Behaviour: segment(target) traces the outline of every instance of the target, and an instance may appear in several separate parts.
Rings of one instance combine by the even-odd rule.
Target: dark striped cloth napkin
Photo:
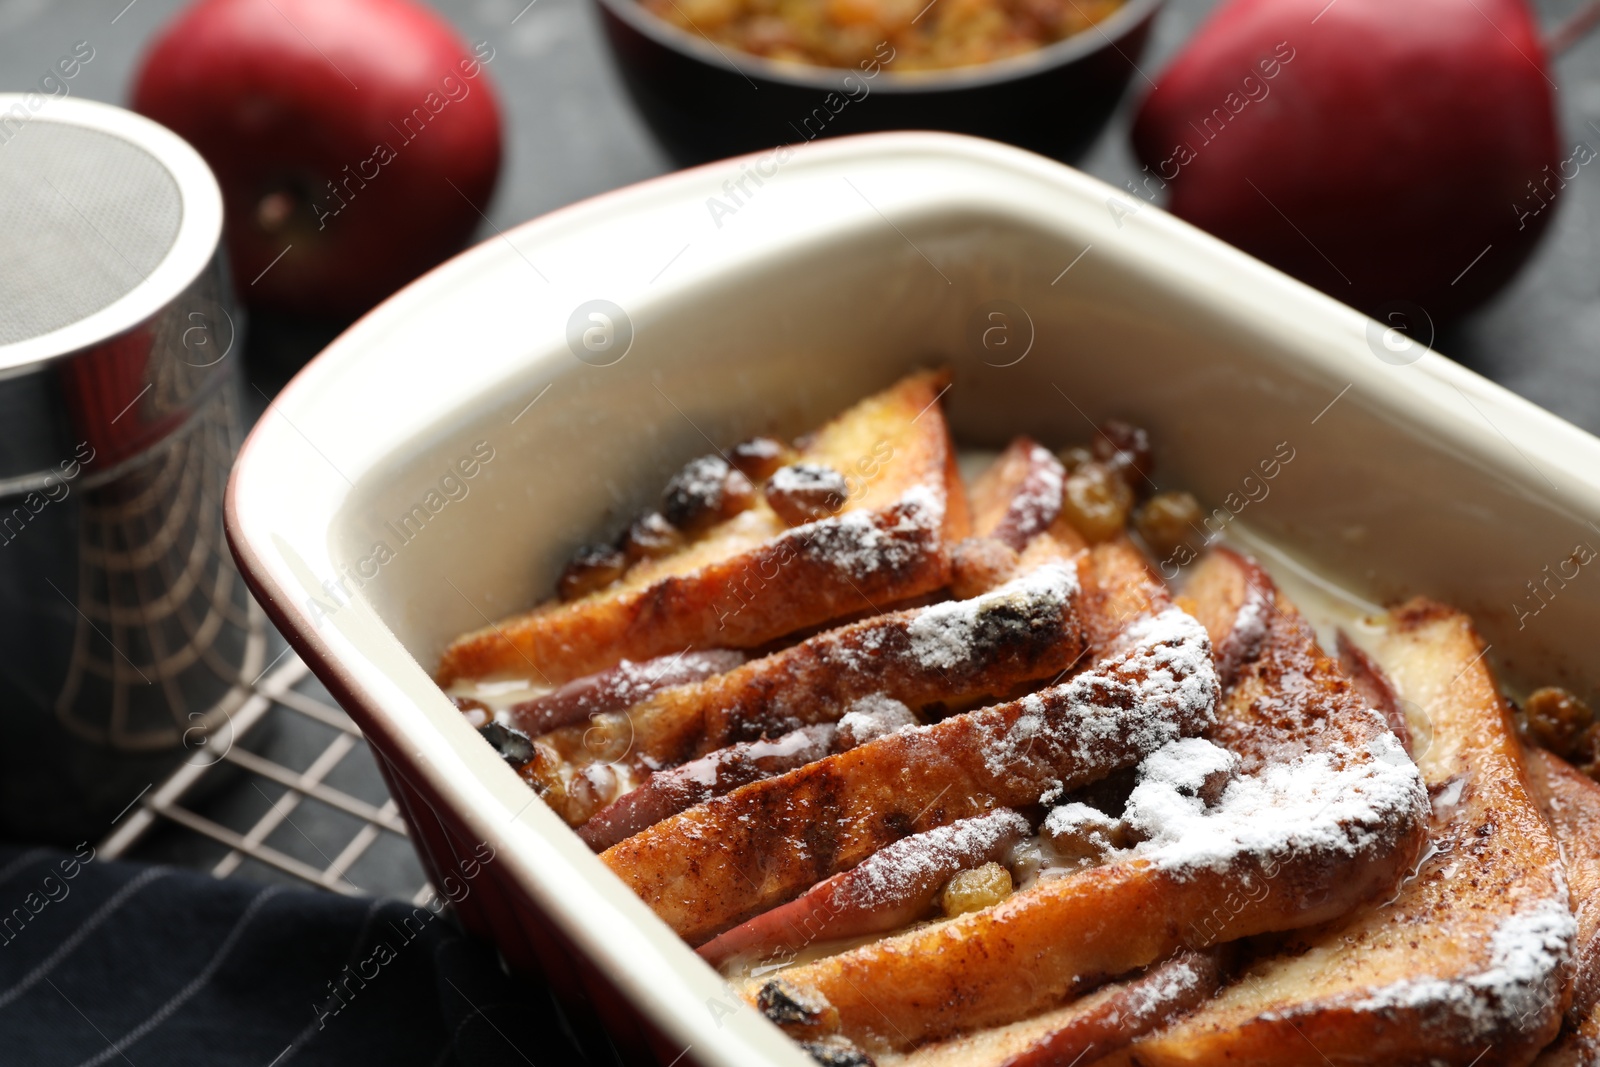
[[[315,891],[216,879],[192,871],[100,861],[85,847],[77,853],[0,846],[0,1064],[4,1067],[200,1067],[305,1067],[311,1065],[422,1067],[560,1067],[601,1062],[582,1058],[543,984],[506,977],[490,948],[465,938],[446,916],[394,900],[358,900]]]

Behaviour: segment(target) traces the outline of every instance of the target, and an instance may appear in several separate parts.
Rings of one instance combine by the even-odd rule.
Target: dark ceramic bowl
[[[804,66],[777,62],[738,51],[676,27],[646,11],[637,0],[596,0],[621,74],[632,99],[676,163],[687,165],[830,136],[902,129],[938,130],[984,136],[1069,162],[1081,154],[1108,120],[1133,74],[1161,0],[1133,0],[1097,26],[1032,53],[978,66],[905,74]]]

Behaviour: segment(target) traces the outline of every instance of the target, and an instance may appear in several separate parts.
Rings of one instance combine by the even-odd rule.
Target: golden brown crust
[[[1071,558],[1088,549],[1087,542],[1061,514],[1059,481],[1063,470],[1058,460],[1026,437],[1019,437],[975,482],[970,492],[973,518],[971,536],[952,547],[952,590],[957,597],[968,597],[1007,581],[1012,575],[1054,558]],[[1020,555],[1029,552],[1025,562]]]
[[[980,536],[967,538],[955,544],[951,551],[952,566],[951,593],[956,599],[967,599],[1009,581],[1016,574],[1020,561],[1019,553],[1000,541]]]
[[[822,879],[850,867],[902,837],[1004,807],[1029,806],[1133,764],[1162,742],[1197,732],[1207,720],[1176,696],[1167,707],[1135,703],[1128,694],[1149,678],[1150,666],[1137,655],[1110,662],[1074,680],[1019,700],[948,718],[936,725],[894,733],[772,779],[746,786],[659,824],[603,853],[601,858],[686,940],[697,944],[750,917],[785,902]],[[1097,716],[1118,717],[1118,727],[1089,736],[1081,729],[1086,701]]]
[[[1201,947],[1259,933],[1309,925],[1333,919],[1361,901],[1389,891],[1414,861],[1424,837],[1419,796],[1409,809],[1356,835],[1363,845],[1352,859],[1347,840],[1296,847],[1295,842],[1239,853],[1228,865],[1162,866],[1140,857],[1119,859],[1074,875],[1042,881],[995,907],[786,971],[786,980],[833,1005],[842,1033],[869,1047],[902,1047],[924,1039],[1001,1024],[1047,1008],[1106,977],[1144,966],[1185,946]],[[1247,756],[1262,761],[1315,751],[1363,752],[1388,730],[1362,707],[1333,662],[1319,652],[1308,628],[1288,604],[1276,603],[1269,616],[1257,659],[1241,668],[1240,680],[1222,702],[1218,723]],[[1239,613],[1241,582],[1219,582],[1201,588],[1237,596],[1209,614],[1222,619]]]
[[[1066,1067],[1097,1053],[1105,1055],[1200,1003],[1214,993],[1224,978],[1230,953],[1223,947],[1199,952],[1185,951],[1123,981],[1110,983],[1066,1005],[1023,1021],[923,1046],[903,1056],[889,1054],[878,1058],[879,1067]]]
[[[890,736],[773,779],[750,785],[657,825],[613,847],[600,857],[690,944],[698,944],[748,918],[777,905],[900,838],[1001,807],[1036,802],[1047,782],[1017,778],[1001,779],[987,773],[982,750],[993,738],[990,730],[1014,724],[1023,712],[1015,703],[998,715],[974,713],[954,717],[933,727]]]
[[[1531,785],[1560,850],[1577,925],[1574,953],[1572,1000],[1566,1023],[1571,1029],[1581,1026],[1600,1002],[1600,785],[1554,754],[1531,745],[1525,749]]]
[[[945,545],[952,545],[973,535],[972,509],[966,486],[961,476],[957,451],[950,436],[942,408],[938,411],[939,425],[944,427],[944,453],[943,484],[946,490],[946,515],[943,533]],[[950,378],[949,372],[940,372],[929,383],[937,390],[941,391]],[[933,394],[936,400],[939,395],[937,391]]]
[[[1026,591],[971,601],[977,622],[966,647],[942,660],[926,661],[918,653],[914,629],[926,608],[896,612],[824,632],[790,647],[706,680],[661,691],[626,713],[597,716],[592,723],[570,728],[553,741],[561,751],[611,753],[627,750],[631,758],[648,760],[654,765],[672,765],[741,741],[774,736],[813,723],[837,721],[856,700],[879,694],[918,710],[936,701],[957,709],[982,696],[1001,697],[1022,682],[1054,676],[1079,659],[1085,641],[1078,611],[1071,603]]]
[[[1566,903],[1555,845],[1531,797],[1512,724],[1482,655],[1483,645],[1465,615],[1421,599],[1396,609],[1370,652],[1397,692],[1419,714],[1412,726],[1431,725],[1431,741],[1416,756],[1434,799],[1431,855],[1391,901],[1366,907],[1304,938],[1291,940],[1281,954],[1262,960],[1205,1008],[1134,1046],[1129,1062],[1145,1067],[1224,1063],[1260,1065],[1342,1064],[1525,1064],[1555,1033],[1565,1006],[1563,973],[1555,951],[1543,953],[1541,933],[1557,939]],[[1514,953],[1510,969],[1496,953]]]
[[[598,853],[653,825],[716,796],[725,795],[740,787],[798,768],[840,750],[839,731],[832,723],[805,727],[769,740],[759,740],[733,745],[682,765],[654,772],[638,787],[601,808],[578,827],[579,837]]]
[[[1387,729],[1373,720],[1342,668],[1322,651],[1309,624],[1279,592],[1257,563],[1227,549],[1211,553],[1198,567],[1186,594],[1194,598],[1209,633],[1214,626],[1227,626],[1227,633],[1218,646],[1219,674],[1231,679],[1231,688],[1209,737],[1241,757],[1240,771],[1248,773],[1275,762],[1288,762],[1327,742],[1321,724],[1333,721],[1351,744],[1360,748]]]
[[[439,684],[509,672],[530,673],[555,685],[602,670],[625,658],[638,660],[694,648],[752,648],[794,631],[935,590],[949,582],[948,545],[966,535],[970,521],[938,395],[949,375],[930,372],[913,375],[838,417],[813,436],[800,458],[835,467],[854,477],[856,488],[840,516],[787,531],[765,504],[720,524],[676,555],[637,563],[618,584],[570,603],[551,603],[457,639],[443,654],[437,676]]]
[[[996,730],[1022,716],[1022,701],[950,718],[922,731],[891,736],[768,781],[756,783],[664,822],[608,850],[602,857],[690,942],[706,939],[748,917],[784,902],[817,882],[900,837],[1003,806],[1035,803],[1042,789],[1028,774],[997,775],[984,757]],[[1150,578],[1139,555],[1125,542],[1112,542],[1087,553],[1080,568],[1079,616],[1086,631],[1102,635],[1084,659],[1104,653],[1124,623],[1086,617],[1085,610],[1111,612],[1128,622],[1167,602],[1163,590]]]
[[[752,918],[698,947],[698,954],[715,967],[740,957],[766,965],[786,955],[790,958],[813,944],[890,932],[927,918],[949,881],[962,872],[1004,860],[1009,849],[1032,831],[1029,822],[1014,810],[1001,808],[979,818],[950,824],[920,836],[904,838],[853,867],[820,882],[796,899]]]
[[[1351,641],[1347,633],[1340,631],[1338,635],[1338,651],[1341,664],[1364,702],[1382,715],[1409,754],[1414,751],[1409,724],[1397,693],[1370,656]]]
[[[1088,659],[1104,655],[1131,621],[1150,612],[1154,605],[1168,603],[1170,599],[1139,552],[1127,538],[1122,537],[1096,545],[1084,555],[1081,570],[1082,589],[1078,609],[1084,624]],[[1073,558],[1085,550],[1085,542],[1063,522],[1057,522],[1047,534],[1036,538],[1022,554],[1022,566],[1024,570],[1050,559]]]
[[[1024,435],[1015,439],[996,460],[974,483],[970,492],[974,536],[996,540],[1020,552],[1032,538],[1050,527],[1060,514],[1064,469],[1055,456]]]

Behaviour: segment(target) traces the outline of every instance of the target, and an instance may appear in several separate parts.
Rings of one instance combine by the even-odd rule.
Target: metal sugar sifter
[[[240,326],[219,247],[223,207],[217,183],[199,155],[175,134],[129,111],[99,103],[31,94],[0,94],[0,838],[98,839],[136,794],[184,760],[212,761],[227,743],[228,718],[265,664],[264,622],[230,561],[222,532],[222,494],[240,434]]]

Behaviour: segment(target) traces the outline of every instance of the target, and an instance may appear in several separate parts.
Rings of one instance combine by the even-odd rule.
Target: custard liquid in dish
[[[1467,616],[1421,597],[1379,613],[1278,558],[1278,570],[1319,616],[1322,638],[1256,561],[1213,543],[1221,523],[1185,493],[1151,493],[1152,448],[1141,430],[1115,422],[1059,456],[1022,437],[974,476],[963,479],[939,403],[948,379],[938,372],[910,376],[792,443],[757,437],[691,462],[614,541],[581,547],[561,577],[559,599],[459,639],[445,653],[438,676],[485,739],[667,924],[735,982],[740,995],[823,1064],[1303,1063],[1306,1040],[1333,1063],[1528,1063],[1551,1043],[1574,1055],[1595,1040],[1600,914],[1570,888],[1600,885],[1600,788],[1552,753],[1524,745]],[[1582,759],[1600,734],[1567,695],[1562,712],[1529,717],[1533,735]]]

